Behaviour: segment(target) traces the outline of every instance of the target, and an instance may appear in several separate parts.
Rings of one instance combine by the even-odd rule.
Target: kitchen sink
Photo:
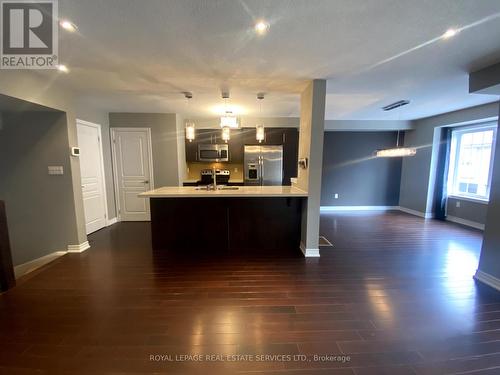
[[[218,186],[215,188],[211,185],[207,186],[201,186],[195,187],[195,190],[209,191],[222,190],[239,190],[239,187],[235,186]]]

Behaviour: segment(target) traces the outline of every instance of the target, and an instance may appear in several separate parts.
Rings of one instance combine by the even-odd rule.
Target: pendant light
[[[417,149],[413,147],[400,147],[400,132],[398,129],[397,136],[396,148],[380,149],[375,152],[376,157],[408,157],[415,156],[417,152]],[[386,106],[382,108],[384,111],[388,111],[393,110],[397,108],[400,108],[398,112],[398,121],[400,120],[401,108],[402,107],[409,104],[411,102],[408,100],[401,100]]]
[[[192,142],[195,138],[195,125],[194,121],[187,119],[186,118],[185,127],[185,133],[186,139],[190,142]],[[189,115],[190,103],[190,99],[192,99],[192,93],[188,92],[184,93],[184,94],[187,101],[187,112]]]
[[[415,156],[417,152],[416,148],[410,147],[399,147],[400,131],[398,131],[397,136],[397,141],[396,148],[385,149],[381,149],[376,151],[376,156],[379,157],[402,157]]]
[[[225,113],[220,119],[220,124],[221,128],[227,127],[230,128],[235,129],[239,127],[239,125],[237,117],[233,115],[233,112],[227,108],[227,101],[229,98],[229,92],[223,91],[222,93],[222,97],[224,101],[224,109]]]
[[[222,130],[222,140],[227,143],[230,139],[230,128],[228,127],[223,127]]]
[[[260,143],[262,143],[265,139],[265,129],[263,124],[259,122],[256,126],[256,140]],[[264,95],[263,93],[259,93],[258,95],[257,93],[257,98],[259,101],[260,121],[262,121],[262,100],[264,99]]]

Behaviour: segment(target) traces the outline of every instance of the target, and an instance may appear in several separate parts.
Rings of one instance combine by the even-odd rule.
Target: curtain
[[[435,192],[435,200],[434,198],[435,205],[434,210],[436,219],[445,220],[446,216],[447,194],[447,188],[449,165],[451,142],[451,138],[452,128],[443,128],[442,127],[438,153],[438,159]]]

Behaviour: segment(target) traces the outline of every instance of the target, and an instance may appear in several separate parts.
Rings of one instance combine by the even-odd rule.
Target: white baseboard
[[[68,250],[67,249],[68,253],[80,253],[90,248],[90,245],[88,241],[84,241],[86,242],[76,245],[69,245],[67,246]]]
[[[108,220],[107,221],[107,226],[110,226],[117,223],[118,222],[118,218],[116,217],[113,218]]]
[[[64,255],[68,252],[65,251],[57,251],[52,253],[33,260],[16,266],[14,268],[15,277],[16,279],[43,266]]]
[[[484,231],[485,225],[480,223],[461,218],[453,216],[448,215],[445,220],[452,222],[460,224],[474,228]]]
[[[429,212],[426,212],[426,213],[418,211],[404,207],[398,206],[399,210],[406,213],[417,216],[427,219],[435,217],[434,216],[434,214]]]
[[[321,206],[320,209],[321,212],[326,212],[347,211],[377,211],[398,210],[400,206]]]
[[[303,242],[301,240],[300,244],[300,248],[305,257],[320,257],[319,249],[311,249],[306,248]]]
[[[500,279],[497,278],[493,276],[478,269],[474,275],[474,279],[475,279],[499,291],[500,291]]]

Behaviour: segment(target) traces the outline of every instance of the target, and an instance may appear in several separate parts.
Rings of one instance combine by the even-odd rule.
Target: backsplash
[[[232,180],[243,180],[243,164],[218,163],[202,163],[196,162],[198,163],[187,163],[187,180],[200,180],[200,171],[203,169],[211,169],[215,167],[217,169],[228,169],[230,172]]]

